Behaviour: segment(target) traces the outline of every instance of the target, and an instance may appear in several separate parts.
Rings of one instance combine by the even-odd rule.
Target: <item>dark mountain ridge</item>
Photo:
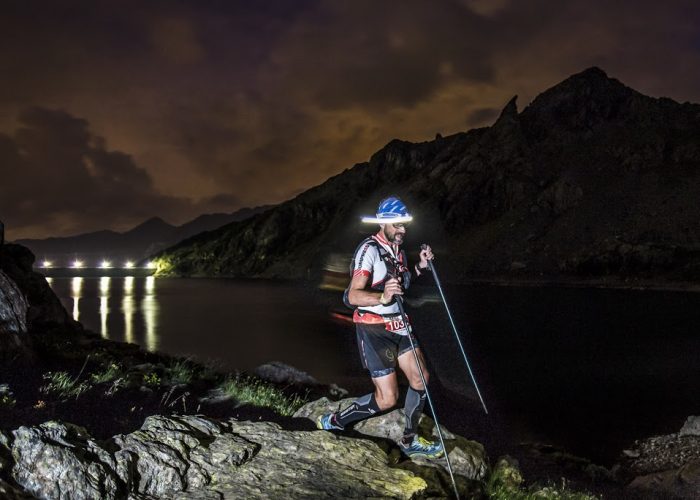
[[[700,215],[696,201],[700,192],[700,105],[644,96],[611,78],[598,68],[589,68],[542,93],[519,114],[515,97],[507,104],[494,125],[421,143],[393,140],[367,162],[359,164],[267,212],[190,239],[160,254],[161,274],[304,278],[321,273],[326,256],[333,252],[351,252],[361,236],[376,229],[359,223],[359,215],[373,213],[380,198],[395,193],[405,200],[416,217],[405,244],[411,254],[423,240],[431,242],[448,280],[457,282],[473,279],[618,279],[700,280],[700,231],[696,223]]]
[[[36,255],[37,259],[52,261],[55,266],[66,266],[76,258],[87,260],[93,265],[106,258],[119,261],[128,260],[139,261],[164,248],[172,245],[195,234],[211,230],[234,221],[241,220],[266,210],[269,206],[245,208],[230,214],[225,213],[205,214],[179,226],[171,225],[159,217],[153,217],[123,233],[107,230],[92,232],[69,237],[55,237],[44,239],[24,239],[16,242],[29,248]]]

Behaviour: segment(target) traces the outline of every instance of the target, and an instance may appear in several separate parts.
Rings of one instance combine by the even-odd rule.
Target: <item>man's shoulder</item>
[[[379,253],[379,244],[373,236],[369,236],[361,241],[357,246],[355,251],[355,255],[363,255],[369,252],[370,253],[375,252]]]

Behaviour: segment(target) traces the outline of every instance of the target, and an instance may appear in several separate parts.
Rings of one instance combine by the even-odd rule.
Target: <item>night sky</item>
[[[0,211],[8,239],[68,235],[100,229],[125,230],[156,214],[177,225],[206,212],[231,212],[242,207],[281,202],[363,160],[394,138],[419,141],[491,124],[506,101],[518,93],[520,110],[541,91],[593,65],[647,95],[700,103],[700,2],[639,0],[632,2],[468,0],[336,1],[3,1],[0,23]]]

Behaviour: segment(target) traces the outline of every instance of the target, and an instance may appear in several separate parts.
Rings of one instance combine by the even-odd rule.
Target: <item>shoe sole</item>
[[[404,455],[409,458],[415,457],[432,458],[440,458],[444,456],[444,451],[440,451],[439,453],[434,454],[430,454],[422,452],[414,452],[409,454],[404,450],[403,449],[401,450]]]
[[[444,453],[436,454],[431,455],[431,454],[422,453],[418,452],[418,453],[409,454],[403,453],[409,458],[419,457],[428,458],[442,458],[444,455]]]

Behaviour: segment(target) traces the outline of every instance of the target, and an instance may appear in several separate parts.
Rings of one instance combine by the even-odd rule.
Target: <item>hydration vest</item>
[[[392,277],[397,278],[406,290],[410,285],[411,273],[401,261],[406,262],[406,253],[402,250],[400,251],[401,262],[397,259],[377,241],[372,237],[368,237],[359,244],[355,251],[350,265],[349,272],[352,281],[356,260],[356,256],[358,251],[365,245],[370,245],[376,248],[387,269],[386,275],[382,281],[371,286],[371,290],[383,292],[385,282]],[[343,301],[346,306],[354,311],[357,307],[349,302],[348,296],[350,288],[350,283],[343,293]]]

